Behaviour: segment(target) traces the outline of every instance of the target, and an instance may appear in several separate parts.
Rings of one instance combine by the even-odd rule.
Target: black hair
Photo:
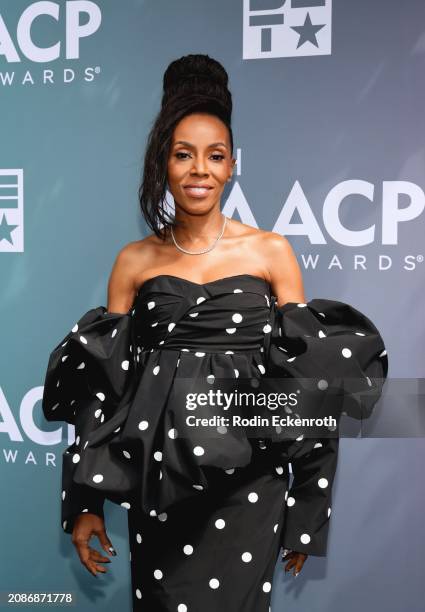
[[[177,124],[183,117],[196,112],[202,112],[214,115],[221,119],[229,130],[231,152],[233,156],[233,137],[231,125],[232,97],[228,87],[228,74],[222,65],[216,60],[204,54],[189,54],[171,62],[164,73],[163,82],[163,92],[160,111],[148,136],[144,161],[143,176],[138,192],[140,207],[146,223],[158,237],[165,239],[165,230],[176,222],[166,209],[167,170],[169,154],[173,132]]]

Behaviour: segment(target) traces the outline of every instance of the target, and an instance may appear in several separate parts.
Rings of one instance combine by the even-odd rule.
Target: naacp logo
[[[50,86],[56,83],[70,83],[76,79],[91,83],[101,72],[100,66],[84,66],[79,63],[82,41],[91,37],[99,30],[103,18],[98,4],[89,0],[68,1],[59,3],[45,0],[28,4],[17,18],[0,12],[0,87],[44,85]],[[67,65],[53,66],[60,58],[72,63],[72,67]],[[52,45],[51,31],[54,32]]]
[[[271,57],[290,57],[331,54],[331,29],[332,5],[331,0],[244,0],[243,9],[243,59],[251,59]]]

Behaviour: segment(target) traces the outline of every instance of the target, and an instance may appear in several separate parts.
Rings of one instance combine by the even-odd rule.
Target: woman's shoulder
[[[143,260],[146,260],[145,263],[151,258],[155,256],[155,252],[160,245],[159,239],[153,234],[151,234],[142,239],[135,240],[127,243],[121,247],[116,256],[116,260],[126,264],[134,264],[138,266],[143,265]]]
[[[270,246],[270,248],[290,248],[290,241],[284,236],[276,232],[252,226],[231,218],[233,234],[242,237],[251,238],[259,241],[265,246]]]

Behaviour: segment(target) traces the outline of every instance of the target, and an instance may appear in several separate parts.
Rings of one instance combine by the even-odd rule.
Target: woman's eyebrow
[[[195,148],[195,145],[192,144],[186,141],[179,140],[174,143],[174,145],[181,144],[186,145],[184,146]],[[221,142],[216,142],[211,144],[206,148],[214,148],[218,146],[222,146],[226,148],[227,148],[227,145],[225,143]]]

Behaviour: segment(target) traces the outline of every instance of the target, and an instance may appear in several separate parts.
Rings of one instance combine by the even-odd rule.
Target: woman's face
[[[180,207],[187,212],[205,213],[215,206],[220,206],[220,198],[226,183],[231,176],[236,160],[231,156],[229,132],[225,124],[218,118],[212,115],[198,113],[194,113],[183,118],[176,126],[173,134],[168,162],[168,187],[174,198],[176,210]],[[208,187],[203,190],[201,186]]]

